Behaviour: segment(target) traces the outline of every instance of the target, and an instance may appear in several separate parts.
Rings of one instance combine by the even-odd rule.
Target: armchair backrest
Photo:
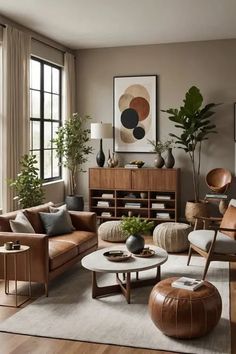
[[[233,204],[229,204],[229,205],[222,219],[220,227],[221,228],[236,229],[236,204],[234,207]],[[223,233],[235,240],[236,240],[236,232],[234,231],[222,231],[222,233]],[[236,202],[235,199],[234,201]]]

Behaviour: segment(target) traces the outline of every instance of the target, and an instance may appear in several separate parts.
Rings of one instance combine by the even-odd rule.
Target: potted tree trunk
[[[186,94],[185,97],[183,106],[178,109],[171,108],[166,110],[161,111],[169,114],[169,119],[176,124],[174,126],[182,131],[179,135],[171,133],[169,135],[175,139],[175,142],[179,148],[183,149],[188,155],[191,162],[192,170],[192,177],[194,196],[194,201],[188,201],[186,205],[185,215],[187,220],[192,223],[195,221],[195,216],[207,216],[207,207],[206,203],[201,202],[199,192],[201,167],[202,149],[202,143],[208,139],[209,134],[216,133],[215,127],[210,118],[216,113],[211,109],[218,105],[214,103],[210,103],[203,107],[202,108],[203,98],[199,90],[196,86],[192,86]]]
[[[57,155],[60,159],[60,163],[63,167],[67,168],[69,172],[71,189],[69,194],[66,198],[66,203],[69,210],[83,210],[84,204],[82,195],[77,195],[77,172],[85,172],[81,166],[88,160],[88,155],[92,152],[93,148],[88,145],[89,137],[90,130],[85,128],[86,122],[91,118],[88,116],[81,117],[78,113],[74,113],[64,124],[62,127],[60,127],[56,133],[56,138],[52,141],[55,143]]]

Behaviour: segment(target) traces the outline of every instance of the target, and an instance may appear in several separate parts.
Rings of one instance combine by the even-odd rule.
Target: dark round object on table
[[[132,253],[136,254],[141,253],[144,248],[144,244],[145,244],[144,238],[140,235],[131,235],[127,238],[126,242],[126,246],[128,250]]]
[[[220,295],[217,289],[209,282],[205,281],[203,285],[194,291],[176,288],[172,287],[171,284],[179,277],[174,277],[163,280],[153,287],[149,300],[149,310],[153,323],[166,335],[172,337],[186,339],[201,337],[211,331],[217,324],[221,317],[222,303]]]

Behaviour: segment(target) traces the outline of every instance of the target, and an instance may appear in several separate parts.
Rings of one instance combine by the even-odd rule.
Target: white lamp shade
[[[91,123],[91,139],[96,139],[111,138],[113,137],[113,133],[112,124],[110,123]]]

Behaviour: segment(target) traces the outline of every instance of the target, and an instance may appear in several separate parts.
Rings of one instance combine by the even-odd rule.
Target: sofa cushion
[[[50,270],[53,270],[59,267],[72,259],[78,255],[78,248],[73,243],[64,241],[58,241],[53,238],[49,239],[49,266]]]
[[[49,213],[39,212],[40,217],[43,223],[44,229],[47,235],[50,236],[54,236],[72,232],[74,229],[73,224],[72,226],[71,221],[72,220],[68,221],[68,212],[65,210],[60,210],[60,211],[53,213]]]
[[[214,231],[212,230],[196,230],[189,233],[188,238],[191,244],[192,244],[207,252],[208,252],[214,237]],[[236,241],[231,238],[220,232],[218,232],[216,239],[214,252],[216,253],[227,254],[232,254],[236,253]]]
[[[43,224],[39,215],[39,212],[49,212],[49,206],[53,206],[53,203],[51,202],[41,205],[37,206],[24,210],[24,214],[25,214],[27,218],[30,222],[34,229],[36,233],[42,234],[44,233],[44,229]]]
[[[231,206],[228,207],[222,219],[220,227],[223,228],[230,228],[235,229],[236,227],[236,207],[235,207],[231,205]],[[221,232],[227,235],[233,239],[236,239],[236,231],[231,232],[229,231],[223,231]]]
[[[0,232],[11,232],[11,229],[9,219],[6,218],[2,216],[0,216]]]
[[[35,232],[31,224],[27,218],[22,211],[19,211],[17,214],[15,219],[8,222],[10,222],[10,226],[12,231],[18,233],[35,233]]]
[[[67,209],[67,207],[65,203],[64,205],[63,205],[59,207],[53,207],[51,206],[49,207],[50,213],[55,213],[59,211],[64,210],[65,212],[66,217],[67,221],[67,224],[70,225],[71,230],[74,231],[75,229],[72,223],[70,215]]]
[[[94,233],[86,231],[74,231],[73,233],[57,236],[56,236],[52,238],[58,241],[66,241],[72,243],[72,244],[77,246],[78,248],[79,253],[81,253],[96,245],[97,243],[97,238]]]

